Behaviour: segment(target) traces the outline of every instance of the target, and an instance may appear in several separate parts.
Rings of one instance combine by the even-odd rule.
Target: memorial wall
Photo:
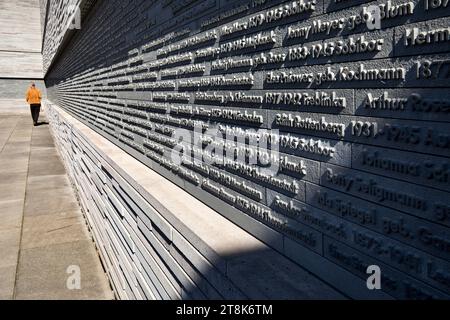
[[[450,8],[448,0],[389,0],[383,1],[321,0],[269,1],[184,0],[180,1],[99,0],[91,3],[89,12],[69,42],[53,62],[62,36],[59,22],[48,23],[44,44],[44,64],[49,100],[145,164],[271,247],[343,293],[356,298],[354,283],[366,283],[368,266],[375,265],[381,269],[381,291],[397,299],[449,299],[450,293]],[[49,0],[51,15],[62,19],[64,8]],[[372,11],[379,12],[379,25],[371,19]],[[353,276],[339,279],[343,270]]]
[[[54,60],[63,49],[77,29],[79,29],[81,20],[85,17],[97,0],[39,0],[40,4],[41,19],[43,36],[42,51],[44,73],[47,73],[49,68],[54,62]]]

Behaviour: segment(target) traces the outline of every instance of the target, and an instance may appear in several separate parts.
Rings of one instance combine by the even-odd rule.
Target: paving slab
[[[30,160],[29,171],[30,169],[29,176],[37,176],[56,175],[65,174],[65,169],[59,158],[54,156],[50,156],[48,157],[42,157],[42,158],[32,162]]]
[[[66,175],[48,175],[46,176],[29,176],[28,179],[27,191],[30,192],[42,190],[49,192],[53,191],[59,188],[67,187],[71,187],[69,179]]]
[[[0,201],[0,231],[6,229],[15,228],[13,227],[21,228],[23,209],[23,199],[17,199],[19,200],[5,201]]]
[[[18,280],[16,284],[16,289],[15,298],[23,300],[34,299],[64,300],[69,299],[112,299],[111,295],[99,264],[97,255],[90,240],[84,240],[30,249],[21,250],[21,257],[18,272]],[[80,289],[71,290],[67,285],[70,274],[70,267],[78,267],[80,272]]]
[[[23,172],[27,172],[28,168],[28,158],[24,157],[19,159],[15,157],[14,161],[11,161],[11,158],[4,158],[0,157],[0,174],[7,172],[14,172],[18,173]]]
[[[53,192],[47,192],[47,190],[34,191],[31,193],[27,194],[24,211],[24,216],[29,216],[46,215],[55,213],[68,212],[76,211],[80,207],[72,191],[68,190],[65,188],[55,189]]]
[[[1,185],[6,185],[13,184],[19,182],[25,181],[27,175],[25,171],[21,172],[13,172],[6,170],[5,170],[0,173],[0,181]]]
[[[15,266],[17,262],[17,255],[19,251],[20,245],[21,227],[11,227],[13,228],[4,229],[0,231],[0,252],[1,256],[0,263],[0,267],[6,267]]]
[[[60,244],[85,240],[90,236],[86,233],[85,223],[79,210],[74,212],[64,212],[56,214],[33,216],[28,216],[24,218],[23,227],[23,234],[21,246],[22,249],[30,249],[49,246],[56,244]]]
[[[25,187],[24,183],[21,181],[17,181],[19,182],[9,183],[4,183],[0,184],[0,200],[5,201],[9,201],[21,199],[24,197]]]
[[[0,113],[2,116],[9,115],[29,115],[30,113],[30,107],[25,103],[23,98],[19,99],[10,99],[4,98],[4,96],[0,97]]]
[[[12,265],[14,266],[0,267],[0,300],[12,300],[13,298],[14,293],[14,289],[16,270],[16,265]]]
[[[50,148],[54,147],[54,145],[53,140],[51,136],[45,135],[37,136],[36,134],[35,138],[37,138],[33,141],[32,146],[33,147]]]

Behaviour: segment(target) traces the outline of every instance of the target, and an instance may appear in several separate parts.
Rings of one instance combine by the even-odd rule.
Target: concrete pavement
[[[24,114],[0,113],[0,299],[112,299],[113,295],[80,209],[64,167],[55,148],[52,137],[46,124],[33,128],[30,115]],[[80,290],[76,289],[80,279]]]

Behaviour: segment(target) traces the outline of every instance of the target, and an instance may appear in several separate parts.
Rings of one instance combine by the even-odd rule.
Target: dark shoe
[[[37,122],[34,122],[34,126],[37,126],[38,125]]]

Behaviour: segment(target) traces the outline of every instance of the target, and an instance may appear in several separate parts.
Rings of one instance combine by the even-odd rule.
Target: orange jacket
[[[42,99],[40,90],[36,88],[29,88],[26,94],[26,100],[30,105],[33,104],[40,104]]]

